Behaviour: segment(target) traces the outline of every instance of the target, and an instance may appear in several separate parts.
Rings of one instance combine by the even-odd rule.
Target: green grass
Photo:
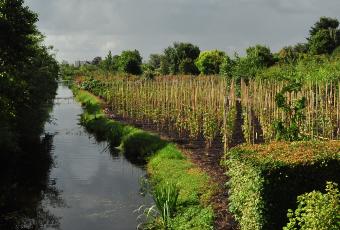
[[[102,109],[102,104],[101,100],[89,92],[77,89],[73,89],[77,99],[84,107],[84,112],[81,117],[81,123],[100,140],[108,140],[115,146],[119,147],[130,160],[134,159],[138,162],[146,162],[147,170],[150,176],[151,183],[156,189],[165,186],[170,183],[175,185],[179,190],[175,217],[171,221],[172,229],[213,229],[213,224],[214,216],[212,207],[209,204],[210,199],[216,190],[217,185],[211,182],[209,176],[186,158],[178,149],[174,144],[166,142],[156,135],[133,127],[128,125],[124,125],[120,123],[107,118]]]

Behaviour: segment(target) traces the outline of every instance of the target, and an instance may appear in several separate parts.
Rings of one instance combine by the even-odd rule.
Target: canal
[[[146,198],[140,195],[140,181],[146,174],[144,169],[131,163],[121,154],[109,147],[107,142],[99,142],[79,124],[80,115],[82,111],[80,104],[74,101],[71,90],[60,84],[57,93],[57,98],[51,112],[51,121],[45,125],[45,134],[43,138],[43,146],[32,151],[35,157],[30,157],[14,164],[21,167],[19,171],[8,171],[9,175],[2,175],[1,178],[7,178],[1,185],[3,208],[0,212],[0,226],[18,229],[50,229],[77,230],[136,229],[138,213],[133,212],[139,207],[147,202]]]

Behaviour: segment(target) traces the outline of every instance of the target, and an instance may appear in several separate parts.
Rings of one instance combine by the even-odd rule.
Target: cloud
[[[114,53],[118,53],[125,49],[138,49],[146,59],[150,53],[159,53],[174,41],[187,41],[198,45],[202,50],[209,49],[218,49],[225,50],[231,54],[235,51],[242,53],[247,46],[258,43],[265,44],[276,50],[283,46],[304,41],[310,27],[320,16],[326,16],[337,17],[340,9],[340,0],[321,1],[317,0],[169,0],[52,0],[27,0],[26,4],[39,14],[40,19],[38,26],[47,37],[46,43],[53,45],[58,51],[57,58],[71,61],[87,59],[89,60],[98,55],[105,56],[110,49]]]

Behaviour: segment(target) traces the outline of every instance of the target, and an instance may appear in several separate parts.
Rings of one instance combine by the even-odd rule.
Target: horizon
[[[91,61],[95,56],[105,57],[110,49],[114,55],[124,50],[132,50],[137,49],[141,54],[145,62],[151,53],[162,53],[164,49],[176,42],[189,42],[199,47],[201,51],[217,49],[224,51],[231,57],[235,52],[243,56],[247,47],[258,44],[267,46],[274,52],[279,51],[282,47],[304,42],[310,28],[321,16],[331,17],[340,19],[336,11],[340,6],[340,2],[336,0],[331,0],[324,2],[302,0],[294,1],[245,0],[239,1],[234,0],[226,2],[220,0],[200,1],[188,0],[164,1],[148,0],[144,1],[128,0],[117,0],[113,1],[105,0],[93,2],[88,0],[79,1],[79,0],[48,2],[41,0],[26,0],[25,4],[39,15],[38,29],[46,36],[45,43],[54,47],[58,61],[66,61],[70,63],[80,60]]]

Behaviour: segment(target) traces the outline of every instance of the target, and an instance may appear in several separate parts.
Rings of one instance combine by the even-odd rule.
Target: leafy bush
[[[296,229],[305,230],[336,230],[340,229],[340,194],[336,184],[334,183],[328,182],[326,186],[326,193],[324,194],[318,191],[315,191],[301,195],[297,197],[298,207],[294,212],[290,209],[288,213],[289,222],[286,227],[283,228],[283,230],[298,230]]]
[[[227,55],[223,52],[218,50],[211,50],[209,51],[205,51],[201,52],[195,64],[201,73],[202,74],[206,75],[210,75],[219,74],[220,72],[220,67]]]
[[[327,181],[333,181],[339,184],[340,180],[338,174],[338,170],[340,166],[340,141],[318,142],[274,142],[269,144],[259,145],[245,145],[233,148],[226,154],[226,158],[222,163],[226,166],[227,174],[230,178],[227,184],[229,191],[229,210],[233,213],[240,224],[242,230],[262,230],[281,229],[288,221],[286,214],[287,210],[295,208],[296,197],[301,194],[315,190],[321,190]]]

